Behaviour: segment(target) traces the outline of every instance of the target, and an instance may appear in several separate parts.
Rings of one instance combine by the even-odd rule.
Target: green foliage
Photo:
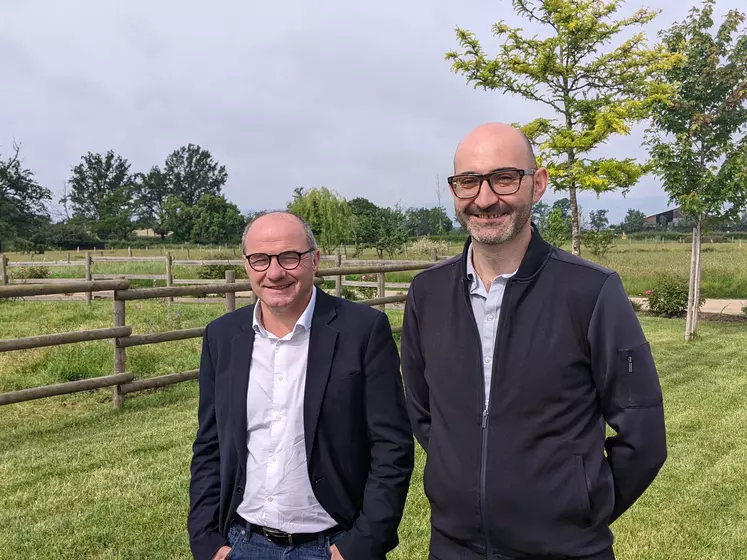
[[[635,232],[642,231],[645,226],[645,213],[635,209],[629,208],[620,226],[622,230],[628,234]]]
[[[591,211],[589,217],[590,224],[592,229],[598,231],[602,230],[609,226],[609,222],[607,217],[608,209],[599,209],[601,210]]]
[[[172,192],[168,176],[157,166],[153,166],[147,174],[140,173],[136,175],[135,195],[136,211],[140,227],[148,227],[153,229],[154,233],[163,238],[170,232],[166,227],[168,218],[166,204]]]
[[[50,271],[48,267],[38,265],[40,266],[27,266],[18,268],[14,268],[9,271],[8,275],[10,279],[18,280],[23,279],[45,279],[50,277]]]
[[[678,317],[684,315],[687,309],[688,301],[688,280],[669,274],[660,274],[656,283],[652,289],[646,291],[645,295],[648,297],[648,306],[650,311],[655,314],[670,317]],[[702,295],[698,307],[704,303],[705,299]]]
[[[663,43],[668,52],[682,55],[678,64],[663,73],[674,88],[672,95],[654,104],[653,125],[648,131],[647,140],[656,169],[671,200],[678,204],[683,212],[700,219],[735,218],[747,205],[747,138],[740,135],[747,123],[747,36],[740,28],[746,16],[734,10],[727,13],[721,26],[712,34],[714,0],[705,0],[700,8],[692,8],[684,22],[676,23],[662,34]]]
[[[227,201],[223,195],[217,196],[209,194],[203,194],[190,211],[193,224],[190,236],[191,243],[212,244],[239,244],[245,223],[242,214],[236,205]]]
[[[374,230],[375,234],[375,240],[371,245],[377,252],[380,259],[382,258],[385,251],[391,259],[402,251],[408,239],[405,223],[405,214],[397,207],[393,208],[379,208],[376,217],[376,221]]]
[[[605,230],[596,230],[586,231],[582,233],[582,238],[585,246],[587,246],[592,254],[597,257],[604,257],[614,244],[615,234],[613,230],[607,229]]]
[[[296,189],[293,200],[288,204],[288,209],[303,218],[310,226],[318,244],[327,255],[337,247],[354,238],[354,231],[353,216],[348,202],[344,198],[324,187],[311,189],[305,193],[303,188]]]
[[[9,243],[27,240],[46,226],[49,220],[49,214],[45,203],[51,199],[51,191],[39,185],[30,169],[23,167],[19,156],[20,146],[14,144],[14,153],[6,160],[0,160],[0,250]]]
[[[567,236],[570,225],[570,217],[564,217],[561,208],[555,206],[550,212],[548,216],[546,232],[542,234],[544,239],[549,243],[557,247],[561,247],[567,240]]]
[[[184,202],[186,206],[190,207],[197,204],[198,200],[205,194],[219,196],[228,178],[225,166],[219,165],[208,150],[202,148],[198,145],[191,143],[172,152],[166,159],[164,166],[165,181],[168,186],[168,193]]]
[[[453,228],[453,223],[446,213],[444,209],[439,207],[429,208],[421,207],[423,208],[409,208],[405,213],[405,225],[408,235],[412,237],[417,237],[425,235],[437,235],[441,233],[449,233]]]
[[[650,23],[656,17],[656,12],[641,9],[628,18],[612,19],[624,0],[512,0],[515,12],[531,24],[531,32],[511,27],[502,21],[491,27],[499,45],[497,57],[490,59],[472,32],[457,27],[456,33],[461,52],[453,51],[446,54],[454,72],[462,74],[473,86],[517,95],[543,105],[555,114],[557,118],[538,118],[522,127],[528,137],[540,146],[539,161],[548,169],[551,184],[557,191],[567,191],[570,195],[574,254],[580,254],[580,224],[576,196],[577,190],[589,190],[599,193],[620,190],[625,194],[649,168],[631,159],[592,158],[587,155],[615,135],[628,135],[633,124],[645,118],[651,102],[665,96],[669,89],[651,78],[672,62],[659,48],[648,48],[643,33],[637,33],[611,47],[612,40]]]
[[[96,154],[89,152],[81,158],[81,163],[74,167],[68,185],[71,192],[61,200],[66,204],[70,201],[73,211],[73,217],[78,219],[80,223],[86,223],[92,232],[101,239],[126,239],[134,228],[133,220],[134,206],[133,200],[134,186],[134,178],[130,173],[130,165],[127,160],[110,150],[103,154]]]
[[[171,238],[173,242],[178,243],[190,242],[194,223],[194,218],[192,210],[179,197],[171,195],[167,200],[165,204],[165,212],[166,218],[164,226],[172,233]]]
[[[548,218],[551,208],[548,204],[542,201],[539,201],[533,205],[532,210],[531,220],[538,228],[540,232],[544,234],[548,224]]]
[[[247,277],[244,267],[240,265],[233,265],[228,262],[235,258],[231,255],[223,253],[215,253],[202,258],[202,260],[206,260],[217,261],[209,264],[201,265],[197,268],[197,278],[202,279],[207,279],[224,280],[226,270],[234,270],[236,275],[236,279],[246,279]]]

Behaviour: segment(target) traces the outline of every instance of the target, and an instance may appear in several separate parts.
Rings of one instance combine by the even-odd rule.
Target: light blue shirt
[[[515,275],[517,271],[497,276],[488,289],[484,286],[472,263],[473,256],[472,245],[470,244],[467,255],[466,270],[470,283],[470,299],[482,347],[484,383],[485,391],[484,397],[486,410],[489,400],[492,373],[494,350],[497,337],[498,324],[504,295],[508,279]]]

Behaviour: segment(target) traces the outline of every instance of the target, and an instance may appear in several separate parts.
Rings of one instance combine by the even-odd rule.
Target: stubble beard
[[[461,212],[455,208],[455,213],[457,220],[468,233],[473,240],[484,245],[500,245],[510,241],[519,235],[530,219],[531,215],[531,204],[522,207],[508,210],[507,214],[508,218],[507,223],[497,228],[483,227],[470,222],[469,217],[474,213],[496,213],[491,211],[475,212],[471,212],[469,206],[465,211]]]

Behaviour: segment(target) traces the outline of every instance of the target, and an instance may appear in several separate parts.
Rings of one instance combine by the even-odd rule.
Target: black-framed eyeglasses
[[[516,193],[520,188],[522,178],[526,175],[534,175],[536,169],[500,168],[485,174],[461,174],[453,176],[447,178],[448,183],[457,198],[464,199],[474,198],[478,195],[483,181],[487,181],[489,186],[494,194],[499,195],[508,195]]]
[[[279,265],[286,270],[292,270],[298,267],[303,256],[309,253],[316,251],[313,248],[303,252],[293,251],[285,251],[279,254],[252,253],[248,255],[244,255],[252,269],[259,272],[267,270],[270,266],[272,258],[275,257]]]

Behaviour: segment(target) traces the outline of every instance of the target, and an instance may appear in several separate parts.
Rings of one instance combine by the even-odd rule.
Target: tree
[[[217,196],[209,194],[203,194],[191,210],[192,228],[190,235],[190,242],[208,244],[239,244],[245,223],[244,218],[236,205],[227,201],[224,196]]]
[[[155,234],[159,235],[162,239],[170,232],[166,225],[167,218],[166,209],[166,203],[171,193],[167,175],[157,166],[153,166],[147,174],[140,173],[136,175],[136,181],[135,190],[136,194],[135,207],[140,222],[143,226],[152,228]]]
[[[305,191],[298,189],[294,192],[294,200],[288,204],[288,209],[300,216],[309,224],[318,243],[327,254],[337,247],[354,237],[352,212],[346,200],[325,187]]]
[[[600,231],[608,227],[609,223],[607,216],[608,210],[606,209],[602,209],[595,211],[591,211],[589,217],[589,221],[592,229],[596,231]]]
[[[445,223],[451,223],[442,207],[441,202],[442,197],[443,193],[443,188],[440,182],[439,176],[437,174],[436,179],[435,190],[437,198],[438,220],[438,228],[437,232],[440,236],[445,231],[450,231],[451,227],[445,230]],[[444,216],[446,218],[444,221]]]
[[[544,239],[549,243],[557,247],[561,247],[566,242],[570,228],[570,218],[563,215],[562,210],[558,207],[553,207],[548,216],[547,225],[547,229],[544,235]]]
[[[463,52],[452,51],[446,54],[446,59],[452,61],[452,70],[465,76],[473,86],[517,95],[547,106],[558,118],[538,118],[522,127],[530,140],[540,145],[539,162],[548,169],[555,190],[568,192],[571,208],[573,254],[580,254],[580,223],[576,192],[583,189],[600,193],[618,190],[626,193],[648,169],[632,159],[592,158],[588,154],[617,134],[627,135],[634,123],[646,117],[650,103],[664,95],[668,89],[651,78],[670,63],[669,57],[662,55],[660,48],[648,48],[643,32],[635,34],[612,49],[605,49],[616,37],[629,33],[632,28],[643,27],[655,18],[656,12],[643,9],[624,19],[612,19],[624,0],[512,0],[515,11],[533,26],[531,34],[500,21],[491,28],[500,43],[496,58],[490,61],[473,33],[457,27],[456,35]],[[538,38],[534,28],[541,28],[546,38]]]
[[[442,233],[451,231],[453,228],[453,224],[447,215],[444,209],[440,207],[430,208],[409,208],[405,213],[405,226],[409,236],[438,235]]]
[[[170,193],[178,197],[188,206],[194,206],[203,194],[220,195],[223,187],[228,179],[228,175],[224,166],[218,164],[209,151],[191,143],[172,152],[166,159],[164,169]]]
[[[683,22],[675,24],[660,34],[667,52],[683,55],[679,63],[665,72],[665,78],[675,87],[672,96],[655,104],[651,127],[647,133],[647,141],[655,166],[655,172],[662,180],[670,202],[676,202],[683,213],[694,218],[689,294],[685,339],[690,340],[696,335],[700,297],[700,259],[702,230],[710,221],[734,217],[747,206],[747,137],[743,135],[747,120],[747,35],[740,28],[746,16],[735,10],[728,12],[715,34],[711,34],[714,0],[705,0],[701,8],[693,8]]]
[[[81,158],[81,163],[74,167],[68,184],[70,191],[63,203],[72,202],[73,217],[89,225],[91,230],[102,239],[124,239],[135,229],[132,220],[134,209],[134,177],[130,173],[130,165],[127,160],[110,150],[103,154],[89,152]]]
[[[379,207],[365,198],[361,197],[357,197],[349,201],[349,204],[353,218],[353,224],[354,240],[356,247],[356,256],[367,246],[372,246],[376,239],[376,229]]]
[[[375,225],[375,239],[371,246],[375,248],[380,259],[382,258],[385,251],[391,259],[398,253],[401,252],[408,239],[405,223],[405,215],[398,206],[393,208],[378,208]]]
[[[51,199],[51,191],[39,185],[30,169],[23,167],[19,157],[20,145],[14,144],[13,153],[7,160],[0,160],[0,246],[7,242],[28,239],[36,232],[49,223],[49,212],[45,203]]]
[[[645,224],[645,219],[646,215],[642,212],[640,210],[629,208],[621,224],[621,228],[625,233],[630,233],[644,230]]]
[[[550,211],[550,206],[542,200],[533,205],[532,210],[531,220],[538,228],[541,233],[544,233],[547,229],[547,224]]]
[[[180,243],[191,242],[191,239],[194,222],[193,208],[188,207],[180,198],[172,195],[167,200],[165,204],[165,213],[166,217],[164,225],[165,229],[171,232],[171,239],[176,243]]]

